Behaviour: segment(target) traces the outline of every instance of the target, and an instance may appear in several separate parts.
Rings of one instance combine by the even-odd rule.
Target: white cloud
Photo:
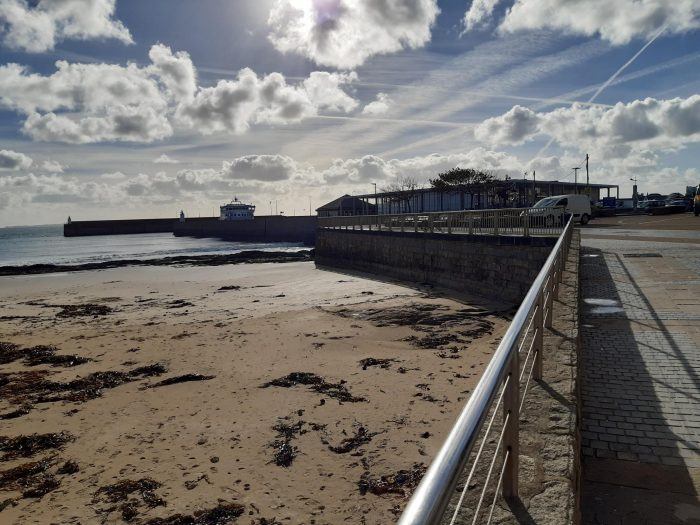
[[[9,150],[0,150],[0,171],[13,170],[20,170],[27,169],[32,166],[33,160],[25,154]]]
[[[56,71],[50,75],[36,74],[17,64],[0,65],[0,108],[5,107],[27,115],[22,130],[35,140],[81,143],[113,141],[152,142],[172,135],[176,127],[203,133],[222,131],[244,133],[254,124],[286,125],[317,115],[320,111],[345,112],[353,110],[359,103],[344,91],[343,87],[357,80],[357,74],[313,72],[309,77],[295,85],[287,84],[285,77],[277,72],[260,78],[250,69],[241,69],[237,80],[222,80],[213,87],[201,88],[196,85],[196,71],[187,52],[174,53],[166,46],[155,44],[149,54],[153,64],[148,66],[101,64],[74,64],[63,61],[56,62]]]
[[[279,51],[299,53],[322,65],[346,69],[356,68],[372,56],[396,52],[406,48],[420,48],[431,39],[431,29],[439,12],[436,0],[277,0],[270,13],[268,23],[271,29],[270,40]]]
[[[170,157],[166,154],[162,154],[160,157],[156,158],[153,162],[156,164],[178,164],[181,162],[178,160],[174,159]]]
[[[52,173],[64,173],[64,167],[58,161],[48,160],[44,160],[41,166],[43,170]]]
[[[196,71],[188,53],[181,51],[173,54],[170,48],[161,44],[157,44],[152,46],[149,52],[149,57],[153,64],[154,71],[166,85],[172,97],[178,100],[192,100],[197,89],[197,84]]]
[[[475,128],[475,136],[482,141],[494,144],[520,144],[542,134],[551,136],[561,145],[582,150],[594,150],[605,152],[606,156],[617,157],[625,156],[631,151],[641,151],[651,149],[673,150],[690,143],[700,143],[700,95],[693,95],[687,98],[660,100],[649,98],[626,103],[619,103],[610,108],[605,107],[576,105],[542,113],[516,106],[503,115],[487,119]]]
[[[475,137],[480,141],[493,144],[520,144],[527,140],[531,139],[538,131],[540,116],[528,108],[517,105],[503,115],[487,119],[474,129]]]
[[[41,115],[37,113],[30,114],[24,123],[22,131],[34,140],[80,144],[110,141],[150,142],[162,139],[172,135],[172,128],[166,116],[153,108],[140,106],[119,106],[109,107],[104,116],[88,116],[76,118],[51,112]]]
[[[9,47],[30,52],[42,52],[52,50],[57,42],[68,39],[84,40],[93,39],[116,39],[127,44],[134,42],[127,28],[119,21],[113,18],[116,0],[41,0],[29,2],[25,0],[0,0],[0,35],[3,39],[3,43]]]
[[[500,0],[473,0],[468,11],[466,13],[463,22],[467,31],[474,29],[482,24],[491,17],[494,10]]]
[[[248,155],[236,159],[231,162],[224,162],[222,170],[223,175],[230,178],[271,182],[286,180],[290,178],[298,169],[297,163],[289,157],[278,155]]]
[[[353,83],[359,79],[355,72],[342,74],[316,71],[311,73],[309,77],[303,81],[304,89],[312,101],[321,109],[345,113],[353,111],[358,105],[358,101],[353,98],[343,91],[339,86]]]
[[[375,116],[382,115],[388,112],[394,103],[392,99],[385,93],[377,93],[377,99],[369,103],[363,108],[362,115],[368,115]]]
[[[322,109],[350,111],[358,104],[339,87],[343,84],[351,82],[357,78],[355,74],[343,75],[316,72],[298,86],[287,85],[285,77],[278,73],[273,73],[259,78],[254,71],[247,68],[240,71],[237,80],[223,80],[213,87],[200,89],[192,101],[180,106],[178,113],[182,121],[203,133],[210,133],[218,131],[245,132],[254,124],[285,124],[297,122],[316,115]]]
[[[677,34],[700,28],[700,4],[694,0],[516,0],[507,11],[498,29],[503,32],[527,30],[555,29],[571,34],[590,36],[597,35],[615,45],[625,44],[636,38],[648,38],[664,26],[667,33]],[[464,20],[467,30],[473,29],[493,16],[494,9],[500,0],[473,0]]]

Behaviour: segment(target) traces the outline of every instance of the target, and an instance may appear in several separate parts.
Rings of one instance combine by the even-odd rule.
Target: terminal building
[[[550,181],[536,181],[521,179],[498,180],[489,190],[471,191],[465,188],[442,190],[431,188],[375,193],[351,196],[345,195],[317,209],[318,217],[411,213],[419,213],[476,209],[529,207],[541,199],[549,196],[571,194],[587,194],[592,202],[597,202],[604,197],[612,197],[619,198],[619,186],[600,184],[577,184],[572,182]]]

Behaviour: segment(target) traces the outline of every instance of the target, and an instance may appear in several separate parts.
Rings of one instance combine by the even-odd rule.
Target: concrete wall
[[[527,292],[557,239],[454,235],[388,232],[369,232],[338,230],[319,230],[317,234],[315,257],[317,265],[362,271],[413,282],[426,282],[459,292],[467,292],[497,296],[502,300],[519,303]]]
[[[313,245],[316,237],[317,220],[315,216],[286,217],[282,216],[262,216],[246,221],[221,221],[214,219],[187,220],[183,222],[175,222],[174,231],[175,236],[215,237],[233,241],[252,242],[302,242],[309,245]]]

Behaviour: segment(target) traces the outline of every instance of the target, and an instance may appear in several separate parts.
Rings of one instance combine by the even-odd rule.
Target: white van
[[[573,215],[575,222],[579,222],[583,225],[587,224],[592,215],[590,201],[588,195],[570,194],[568,195],[558,195],[545,198],[537,202],[533,207],[542,209],[542,215],[545,216],[547,215],[545,211],[547,208],[564,207],[567,215]],[[551,217],[551,222],[555,219],[553,213]],[[550,219],[548,215],[545,219]],[[534,210],[530,212],[533,214]]]

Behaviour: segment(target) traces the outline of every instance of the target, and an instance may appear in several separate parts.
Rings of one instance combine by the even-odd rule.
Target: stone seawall
[[[463,293],[491,294],[505,301],[519,303],[525,295],[551,251],[557,239],[510,237],[480,236],[341,230],[318,230],[315,256],[317,265],[362,271],[413,282],[425,282]]]
[[[284,242],[303,243],[307,245],[313,245],[315,240],[317,223],[317,218],[313,216],[298,216],[294,217],[276,216],[259,216],[252,220],[240,221],[221,221],[217,219],[206,219],[194,220],[188,219],[183,222],[176,222],[174,229],[174,236],[209,237],[214,237],[232,241],[249,242]]]

